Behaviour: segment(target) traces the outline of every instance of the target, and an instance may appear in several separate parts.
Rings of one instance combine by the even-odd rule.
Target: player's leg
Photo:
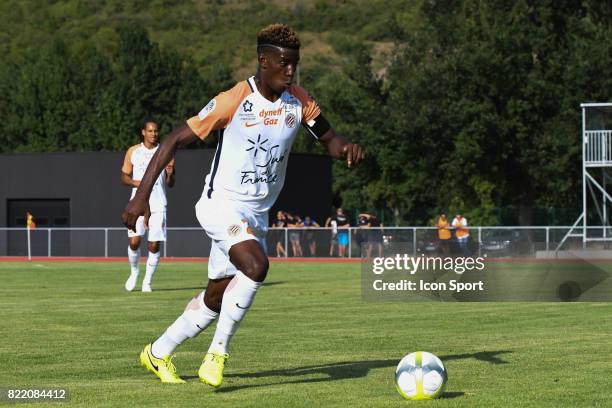
[[[158,357],[164,357],[172,354],[178,346],[190,338],[194,338],[209,326],[217,317],[219,313],[223,292],[231,280],[231,277],[214,281],[209,281],[207,288],[189,302],[184,311],[166,330],[152,345],[152,353]],[[205,297],[214,298],[218,298],[218,303],[211,307],[205,302]]]
[[[152,292],[151,283],[158,266],[161,254],[160,251],[160,242],[166,242],[166,212],[153,212],[149,218],[148,233],[148,252],[149,250],[146,266],[146,271],[142,286],[142,292]]]
[[[231,262],[238,270],[225,291],[223,297],[217,329],[209,350],[224,354],[228,352],[230,340],[249,309],[259,288],[266,277],[269,265],[267,257],[258,241],[254,240],[248,240],[233,245],[229,252]]]
[[[160,253],[160,241],[150,242],[149,240],[148,245],[148,255],[147,259],[145,272],[145,276],[142,283],[142,292],[152,292],[152,288],[151,285],[153,277],[156,271],[159,264],[161,254]]]
[[[204,196],[196,206],[196,216],[209,237],[220,251],[209,259],[209,280],[231,277],[231,280],[224,291],[215,335],[198,373],[200,380],[213,386],[218,386],[222,383],[224,366],[228,355],[230,341],[253,301],[255,294],[265,278],[268,268],[268,259],[264,249],[268,220],[267,213],[257,214],[248,208],[229,201],[209,199]],[[212,292],[205,297],[206,303],[212,308],[219,303]]]
[[[167,328],[163,334],[150,345],[145,348],[141,354],[141,363],[144,355],[147,356],[147,347],[153,359],[158,359],[155,361],[168,360],[177,347],[188,339],[195,337],[213,323],[219,313],[224,291],[234,276],[226,276],[229,268],[231,274],[235,273],[235,269],[228,259],[213,240],[209,260],[209,279],[207,288],[189,302],[181,315]],[[174,377],[181,379],[176,375],[161,373],[148,366],[146,366],[164,382],[173,382]]]
[[[128,256],[128,260],[130,267],[130,274],[124,286],[127,291],[131,291],[135,288],[139,273],[139,268],[140,250],[139,250],[141,239],[145,232],[144,225],[144,217],[139,217],[136,224],[136,231],[132,231],[128,230],[128,235],[129,245],[127,250]]]
[[[222,381],[225,361],[229,356],[229,346],[232,338],[241,322],[250,308],[257,292],[266,277],[269,265],[267,256],[261,244],[256,239],[250,239],[232,245],[229,251],[229,256],[231,263],[237,270],[224,292],[218,321],[215,333],[207,354],[198,372],[201,381],[218,388]]]

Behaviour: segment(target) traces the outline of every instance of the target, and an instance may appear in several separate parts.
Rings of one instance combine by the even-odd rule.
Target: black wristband
[[[304,126],[311,135],[317,139],[321,137],[330,130],[331,126],[322,114],[319,114],[316,118],[309,121],[308,123],[304,124]]]

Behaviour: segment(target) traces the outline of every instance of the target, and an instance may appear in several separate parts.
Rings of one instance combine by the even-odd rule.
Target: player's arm
[[[125,185],[129,187],[138,187],[141,181],[137,180],[133,180],[131,176],[131,174],[127,174],[123,172],[122,171],[121,178],[121,182]]]
[[[166,177],[165,182],[168,187],[171,188],[174,186],[175,182],[175,171],[174,164],[175,162],[174,157],[166,166],[165,168],[166,172]]]
[[[329,155],[338,159],[345,159],[349,168],[358,164],[365,159],[365,149],[358,144],[351,143],[343,137],[335,133],[336,132],[330,127],[323,135],[318,138],[319,142],[325,147]]]
[[[136,187],[140,184],[139,180],[132,180],[133,166],[131,160],[131,156],[134,149],[132,146],[126,153],[122,167],[121,182],[125,185],[129,187]]]
[[[134,197],[127,205],[122,215],[122,220],[128,229],[134,230],[136,221],[140,215],[144,215],[148,217],[150,213],[148,202],[154,184],[162,170],[168,165],[174,156],[177,149],[184,147],[199,139],[189,126],[186,124],[174,130],[165,138],[152,158],[142,179]]]
[[[308,132],[320,142],[331,156],[338,159],[345,159],[349,167],[357,164],[365,158],[365,151],[363,147],[357,144],[353,144],[343,137],[337,134],[323,115],[316,101],[301,87],[297,86],[292,88],[293,94],[299,99],[302,104],[302,124]]]

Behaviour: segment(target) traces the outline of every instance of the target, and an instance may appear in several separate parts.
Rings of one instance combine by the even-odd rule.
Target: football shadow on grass
[[[287,380],[273,381],[258,384],[240,385],[233,385],[222,387],[214,392],[223,393],[251,388],[290,384],[299,384],[314,383],[348,379],[362,378],[367,376],[370,370],[381,368],[395,368],[400,359],[389,359],[386,360],[350,361],[285,369],[271,370],[249,373],[226,374],[225,378],[252,378],[283,377]],[[506,350],[500,350],[439,356],[442,361],[469,359],[474,359],[491,364],[507,364],[508,362],[503,360],[500,355],[513,352]],[[441,398],[455,398],[465,394],[462,392],[445,392]],[[300,378],[290,379],[294,377],[304,377],[314,375],[325,375],[325,378]],[[187,379],[198,377],[183,377]]]
[[[201,290],[199,291],[206,289],[206,286],[202,285],[204,286],[196,287],[191,287],[171,288],[166,288],[154,289],[154,291],[173,291],[194,290]],[[278,281],[276,282],[264,282],[263,286],[272,286],[286,283],[283,281]]]

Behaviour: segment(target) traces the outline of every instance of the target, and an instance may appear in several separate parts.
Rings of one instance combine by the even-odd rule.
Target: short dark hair
[[[297,35],[288,25],[278,23],[269,25],[261,30],[257,36],[257,44],[258,52],[260,47],[268,45],[291,49],[299,50],[300,46],[300,41]]]
[[[149,123],[155,123],[159,128],[159,124],[157,120],[156,120],[152,117],[145,117],[142,122],[141,130],[142,130],[146,129],[146,125]]]

